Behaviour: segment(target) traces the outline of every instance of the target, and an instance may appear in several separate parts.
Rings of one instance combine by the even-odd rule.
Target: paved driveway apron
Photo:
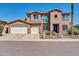
[[[9,39],[7,40],[18,39],[16,40],[22,39],[20,40],[27,39],[39,39],[39,34],[7,34],[2,36],[1,35],[0,40],[6,40]]]

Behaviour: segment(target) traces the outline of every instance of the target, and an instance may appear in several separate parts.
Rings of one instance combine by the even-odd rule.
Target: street
[[[47,42],[43,41],[44,42],[40,41],[0,41],[0,56],[79,56],[79,42],[52,42],[54,41],[50,42],[45,41]]]

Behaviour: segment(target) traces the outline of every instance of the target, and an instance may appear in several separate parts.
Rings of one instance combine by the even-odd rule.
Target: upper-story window
[[[63,20],[68,20],[68,15],[63,15]]]
[[[48,20],[48,16],[46,15],[42,15],[42,19],[44,23],[45,21],[47,24]]]
[[[56,15],[54,15],[54,19],[57,19],[58,16]]]
[[[42,16],[43,24],[43,30],[47,30],[48,24],[48,15],[40,15]]]
[[[37,14],[35,14],[33,15],[35,20],[38,20],[39,19],[39,15]]]

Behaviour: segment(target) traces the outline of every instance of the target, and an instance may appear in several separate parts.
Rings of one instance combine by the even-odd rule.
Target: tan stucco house
[[[21,20],[22,19],[18,19],[13,21],[5,22],[7,21],[0,21],[1,22],[4,24],[4,31],[2,32],[6,33],[4,32],[9,33],[13,33],[11,34],[17,33],[21,33],[34,34],[38,34],[44,31],[45,30],[47,30],[53,32],[59,33],[61,35],[66,32],[67,32],[67,31],[70,26],[70,13],[66,13],[59,9],[53,9],[53,10],[46,12],[35,12],[27,13],[26,15],[28,16],[27,19]]]

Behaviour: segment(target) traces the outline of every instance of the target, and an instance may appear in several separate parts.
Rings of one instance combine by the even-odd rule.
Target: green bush
[[[78,35],[79,33],[79,29],[75,27],[74,30],[74,35]]]
[[[52,35],[56,35],[56,32],[52,32]]]
[[[0,36],[2,34],[3,30],[3,26],[0,26]]]
[[[74,35],[78,35],[79,33],[79,29],[75,27],[74,26],[73,31]],[[69,28],[68,33],[70,36],[71,34],[71,30]]]
[[[46,31],[45,34],[48,35],[54,35],[55,37],[56,33],[57,32],[54,32]]]
[[[51,35],[50,31],[46,31],[45,35],[46,34],[47,35]]]

